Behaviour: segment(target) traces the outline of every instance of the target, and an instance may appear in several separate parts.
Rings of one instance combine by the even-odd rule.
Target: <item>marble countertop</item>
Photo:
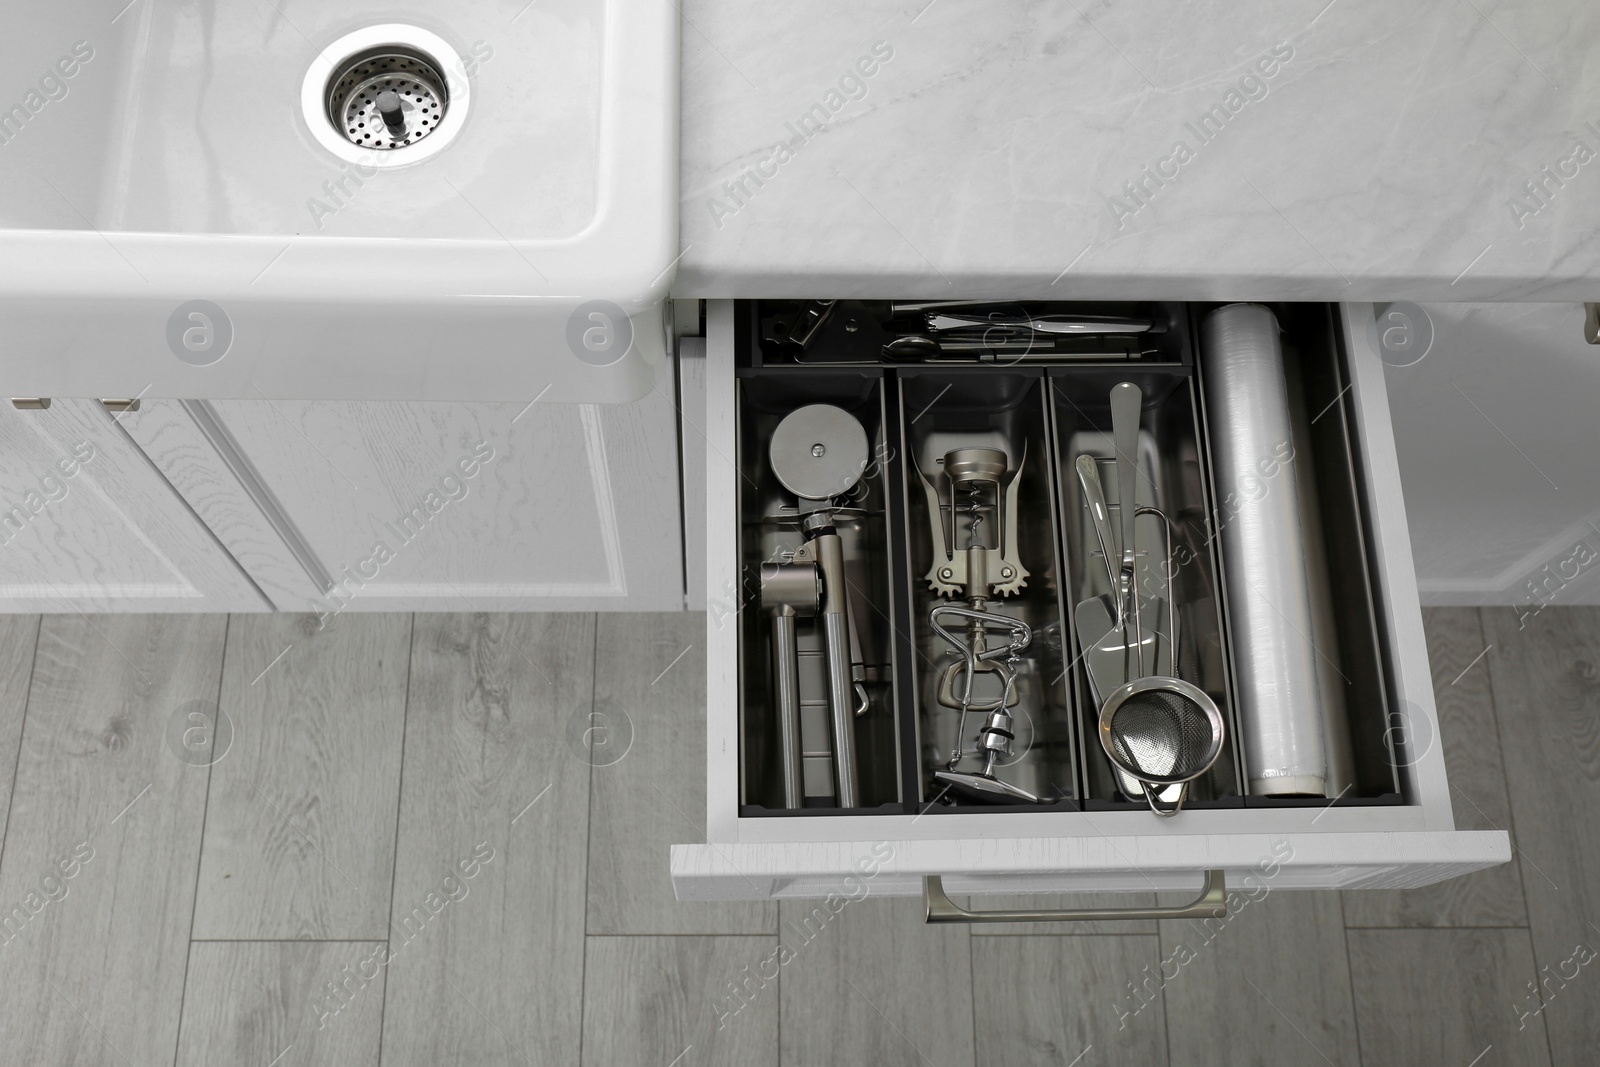
[[[1600,300],[1600,6],[1568,0],[1533,5],[1494,0],[1296,0],[1278,3],[932,0],[830,0],[801,6],[689,0],[682,7],[681,255],[673,294],[686,297],[797,296],[1243,299]]]

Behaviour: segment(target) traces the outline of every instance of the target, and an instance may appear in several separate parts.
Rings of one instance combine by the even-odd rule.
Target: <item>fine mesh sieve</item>
[[[389,152],[416,143],[438,128],[450,102],[447,84],[434,61],[421,52],[402,45],[386,45],[353,55],[337,68],[329,81],[327,95],[327,116],[341,134],[358,147]]]
[[[1157,676],[1135,679],[1109,694],[1100,712],[1099,729],[1102,746],[1116,768],[1149,786],[1167,786],[1187,783],[1207,772],[1219,757],[1225,733],[1222,714],[1205,691],[1178,678]],[[1145,789],[1146,800],[1158,815],[1174,815],[1181,808],[1186,790],[1168,808],[1158,800],[1155,789]]]

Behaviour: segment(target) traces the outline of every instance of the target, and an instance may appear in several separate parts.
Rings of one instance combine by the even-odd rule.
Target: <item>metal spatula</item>
[[[1107,696],[1127,682],[1128,660],[1140,658],[1127,653],[1124,634],[1130,628],[1113,616],[1111,599],[1105,596],[1094,596],[1078,603],[1074,612],[1074,621],[1082,647],[1094,706],[1099,707]],[[1097,461],[1093,455],[1080,454],[1076,461],[1076,469],[1096,538],[1099,543],[1111,590],[1118,589],[1118,572],[1113,558],[1111,525]],[[1154,648],[1139,651],[1156,662],[1158,671],[1170,670],[1172,643],[1153,630],[1147,637],[1141,632],[1141,644],[1148,640]],[[1145,793],[1144,783],[1113,765],[1120,791],[1130,799],[1141,799]],[[1159,599],[1151,598],[1152,618],[1160,618],[1165,607]],[[1161,790],[1161,798],[1166,799],[1167,790]]]
[[[1126,628],[1119,602],[1114,619],[1111,598],[1104,596],[1093,596],[1075,605],[1074,618],[1090,682],[1091,696],[1096,707],[1100,706],[1104,697],[1127,682]],[[1093,456],[1081,453],[1076,462],[1077,473],[1112,591],[1118,589],[1118,575],[1113,562],[1110,522],[1097,462]],[[1132,800],[1143,796],[1143,783],[1114,767],[1120,790]]]
[[[1090,676],[1096,706],[1113,690],[1128,680],[1122,612],[1114,609],[1110,596],[1095,596],[1080,602],[1075,608],[1074,619]],[[1088,454],[1080,454],[1076,461],[1076,470],[1096,537],[1100,546],[1110,588],[1116,591],[1119,581],[1108,510],[1096,458]],[[1164,635],[1152,628],[1140,635],[1141,653],[1156,663],[1158,672],[1170,672],[1172,649],[1170,635]],[[1161,598],[1149,598],[1147,603],[1154,619],[1163,617],[1166,605]]]

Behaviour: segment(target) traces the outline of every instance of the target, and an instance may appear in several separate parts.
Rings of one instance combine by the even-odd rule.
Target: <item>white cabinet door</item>
[[[1600,348],[1584,342],[1584,305],[1570,304],[1472,304],[1378,305],[1380,343],[1420,590],[1424,604],[1511,604],[1521,618],[1539,612],[1545,605],[1600,604],[1600,508],[1600,464],[1595,463],[1595,398],[1600,395]]]
[[[676,414],[670,372],[645,400],[623,405],[563,405],[535,402],[465,404],[257,400],[151,402],[128,419],[129,430],[281,610],[337,613],[346,610],[678,610],[684,599]]]
[[[268,606],[256,587],[97,400],[58,400],[45,410],[20,410],[0,401],[0,596],[0,610],[11,612],[54,612],[159,611],[214,612],[261,610]]]

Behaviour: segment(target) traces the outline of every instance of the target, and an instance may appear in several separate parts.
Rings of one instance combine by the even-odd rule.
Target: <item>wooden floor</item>
[[[0,619],[0,1063],[92,1065],[652,1065],[1228,1065],[1594,1065],[1600,1056],[1600,728],[1600,609],[1548,609],[1521,625],[1511,609],[1430,611],[1427,622],[1458,826],[1512,830],[1512,864],[1412,892],[1272,893],[1215,932],[1182,922],[1102,924],[1082,932],[922,926],[916,900],[861,899],[823,923],[801,904],[675,904],[667,875],[668,844],[703,839],[703,624],[701,615],[341,615],[326,631],[298,616],[55,616]]]

